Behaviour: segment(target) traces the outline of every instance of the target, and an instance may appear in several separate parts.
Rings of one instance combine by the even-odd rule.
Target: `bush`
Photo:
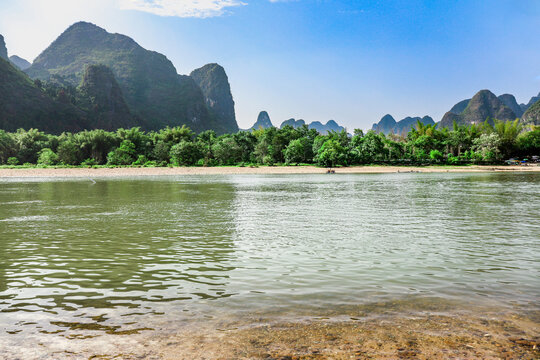
[[[43,148],[39,153],[38,159],[37,163],[40,165],[50,166],[54,165],[58,163],[58,157],[56,153],[49,148]]]
[[[138,166],[142,166],[149,162],[145,155],[139,155],[137,159],[132,165]]]
[[[85,160],[81,163],[81,165],[91,167],[97,165],[97,161],[93,158],[89,158]]]
[[[431,150],[429,155],[430,159],[435,161],[440,162],[442,159],[443,161],[443,154],[438,150]]]
[[[19,164],[19,160],[15,157],[9,157],[7,160],[7,164],[13,166],[15,166]]]

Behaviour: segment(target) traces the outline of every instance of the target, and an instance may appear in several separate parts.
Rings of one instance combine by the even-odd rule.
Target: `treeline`
[[[37,164],[44,166],[62,165],[75,166],[109,165],[114,166],[128,165],[139,166],[210,166],[262,164],[266,165],[285,164],[314,164],[327,167],[377,163],[409,164],[438,163],[442,164],[485,163],[496,163],[511,157],[522,157],[540,154],[540,127],[525,129],[518,121],[504,122],[495,120],[493,126],[487,122],[478,125],[464,126],[454,125],[453,129],[437,129],[435,125],[424,125],[420,122],[406,136],[390,135],[369,131],[355,130],[352,136],[344,131],[322,135],[306,126],[295,128],[287,126],[281,129],[273,128],[245,131],[217,136],[213,130],[196,134],[185,126],[163,129],[158,132],[143,132],[140,128],[120,129],[115,132],[93,130],[57,135],[46,134],[36,129],[22,130],[12,133],[0,130],[0,164],[15,165]]]

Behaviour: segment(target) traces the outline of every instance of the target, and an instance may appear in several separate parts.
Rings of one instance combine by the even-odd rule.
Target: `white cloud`
[[[223,15],[227,8],[245,5],[247,4],[239,0],[120,0],[120,8],[128,10],[136,10],[150,13],[161,16],[186,17],[192,17],[205,18]]]

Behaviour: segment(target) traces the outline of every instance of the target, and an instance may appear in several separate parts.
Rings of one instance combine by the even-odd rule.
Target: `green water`
[[[307,316],[354,306],[405,300],[416,304],[446,302],[461,304],[539,310],[540,290],[540,176],[536,174],[445,174],[432,174],[229,176],[189,176],[151,178],[0,180],[0,344],[9,344],[12,349],[30,342],[77,333],[81,326],[96,333],[113,334],[142,328],[171,330],[185,323],[223,317],[272,316]]]

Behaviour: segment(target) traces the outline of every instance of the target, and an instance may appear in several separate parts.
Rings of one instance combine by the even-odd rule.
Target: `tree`
[[[307,138],[303,137],[295,140],[292,140],[286,148],[284,152],[285,161],[287,164],[294,163],[308,162],[312,161],[313,155],[312,150],[312,146]]]
[[[347,151],[338,141],[334,139],[330,139],[325,142],[319,150],[316,156],[315,155],[315,160],[319,166],[332,167],[339,165],[347,165]]]
[[[500,156],[500,151],[501,141],[500,136],[496,133],[492,133],[488,134],[483,134],[473,141],[473,150],[481,154],[484,160],[491,161],[498,159]]]
[[[521,135],[518,139],[517,144],[519,151],[522,156],[540,155],[540,126],[535,126],[531,131]]]
[[[112,151],[107,155],[107,165],[131,165],[135,160],[136,155],[135,146],[132,142],[128,140],[124,140],[119,147]]]
[[[216,160],[222,165],[234,165],[242,161],[242,157],[243,153],[242,149],[231,136],[224,135],[219,137],[212,147],[212,152]]]
[[[195,164],[202,157],[202,153],[201,149],[198,144],[191,141],[182,141],[177,144],[172,146],[170,152],[170,156],[172,164],[176,166],[191,166]]]
[[[61,142],[57,149],[58,161],[63,164],[68,165],[76,165],[80,163],[79,150],[80,150],[73,140],[73,138],[69,138]]]

